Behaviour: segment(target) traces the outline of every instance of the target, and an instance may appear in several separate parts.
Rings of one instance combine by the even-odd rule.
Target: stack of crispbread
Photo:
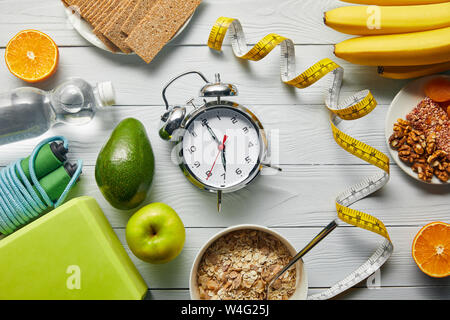
[[[202,0],[62,0],[65,5],[77,11],[83,19],[92,26],[94,34],[113,52],[136,53],[147,63],[151,62],[156,55],[177,32],[194,12]]]

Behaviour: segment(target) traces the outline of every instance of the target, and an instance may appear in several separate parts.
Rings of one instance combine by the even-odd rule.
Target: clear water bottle
[[[6,144],[22,140],[39,136],[47,131],[56,123],[65,123],[79,125],[88,123],[94,116],[98,109],[107,106],[112,106],[115,102],[115,96],[113,87],[111,82],[103,82],[99,83],[94,87],[84,80],[77,78],[71,78],[66,81],[51,91],[47,92],[39,89],[28,87],[18,88],[6,93],[0,95],[0,145]]]

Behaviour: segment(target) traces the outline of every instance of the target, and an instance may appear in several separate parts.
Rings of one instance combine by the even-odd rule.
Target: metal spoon
[[[266,289],[266,295],[265,299],[267,300],[269,296],[269,291],[274,282],[289,269],[293,265],[300,259],[316,245],[322,240],[337,227],[336,219],[331,222],[315,237],[300,251],[299,251],[293,259],[280,271],[268,282]]]

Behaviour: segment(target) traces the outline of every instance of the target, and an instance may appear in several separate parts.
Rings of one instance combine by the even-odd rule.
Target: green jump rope
[[[7,235],[12,233],[38,217],[50,209],[58,207],[65,199],[68,193],[78,180],[82,169],[82,161],[78,160],[77,164],[72,164],[66,161],[66,155],[68,151],[68,140],[60,136],[45,139],[37,145],[29,157],[16,161],[0,171],[0,233]]]

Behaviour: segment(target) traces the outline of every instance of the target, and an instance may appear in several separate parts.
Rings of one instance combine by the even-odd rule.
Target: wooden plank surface
[[[304,259],[309,286],[313,288],[325,288],[330,286],[342,279],[359,266],[370,256],[380,243],[380,237],[357,228],[351,227],[338,227],[328,238],[316,246]],[[182,253],[174,260],[164,265],[153,265],[143,262],[132,256],[133,261],[151,289],[165,289],[188,288],[190,268],[196,255],[205,242],[222,228],[187,228],[187,239]],[[384,287],[430,286],[450,286],[450,278],[440,279],[432,278],[424,275],[412,261],[411,252],[411,242],[419,227],[390,228],[390,235],[394,243],[394,252],[390,259],[381,269],[380,278],[380,284]],[[287,238],[296,248],[300,249],[310,241],[322,228],[316,227],[307,227],[275,228],[273,229]],[[125,240],[124,229],[116,229],[116,233],[126,249],[129,250]],[[361,282],[358,287],[366,287],[366,282]]]
[[[375,68],[352,65],[333,56],[333,44],[349,37],[325,27],[322,20],[323,12],[346,4],[332,0],[284,0],[276,2],[269,0],[205,0],[182,35],[165,48],[149,66],[136,57],[113,55],[92,47],[67,24],[63,8],[57,0],[0,0],[0,55],[4,56],[4,49],[9,39],[20,30],[31,28],[48,33],[60,47],[60,64],[57,72],[49,81],[35,85],[48,91],[67,77],[81,77],[93,83],[108,80],[113,81],[117,94],[117,105],[108,110],[100,111],[94,121],[85,127],[56,126],[42,137],[0,147],[0,167],[29,154],[36,143],[48,135],[66,135],[71,141],[70,159],[84,159],[83,179],[69,196],[90,195],[97,199],[111,224],[149,286],[151,299],[188,299],[188,277],[193,259],[206,240],[224,227],[244,223],[257,223],[274,228],[288,238],[299,249],[335,216],[333,199],[341,191],[367,175],[375,173],[376,169],[340,149],[332,139],[328,121],[328,113],[323,105],[323,92],[327,85],[323,80],[304,90],[296,90],[281,83],[279,72],[279,48],[259,63],[249,63],[235,58],[227,42],[222,53],[211,52],[205,45],[210,27],[219,15],[240,18],[249,43],[254,43],[268,33],[275,32],[293,39],[296,44],[297,70],[302,71],[321,58],[330,57],[346,69],[342,97],[369,87],[380,105],[364,119],[344,123],[342,127],[345,132],[387,153],[384,132],[384,118],[391,100],[407,81],[396,81],[377,77]],[[171,77],[190,69],[200,70],[209,78],[219,71],[223,80],[236,84],[241,94],[235,100],[251,108],[261,120],[271,137],[272,161],[284,168],[281,174],[268,170],[251,185],[237,193],[224,195],[224,212],[217,214],[215,195],[199,191],[187,181],[170,159],[171,146],[157,137],[158,122],[163,111],[161,89]],[[94,173],[97,154],[112,130],[123,119],[131,116],[139,119],[146,125],[157,159],[155,180],[146,203],[156,201],[166,202],[178,212],[187,228],[186,247],[178,258],[164,266],[150,265],[138,260],[129,252],[124,236],[124,229],[131,213],[113,209],[103,198],[95,183]],[[394,254],[381,271],[381,288],[368,290],[364,282],[340,297],[344,299],[450,299],[450,279],[433,279],[420,272],[411,257],[410,248],[413,237],[424,224],[435,220],[450,221],[449,187],[429,186],[412,180],[392,164],[390,183],[378,193],[353,206],[376,216],[386,224],[394,244]],[[339,228],[305,258],[311,293],[320,291],[342,278],[366,259],[377,245],[380,237],[341,223]],[[187,79],[172,87],[168,93],[169,103],[182,104],[197,94],[201,81]],[[3,91],[25,85],[9,73],[4,63],[0,63],[0,85]]]
[[[336,299],[355,300],[442,300],[443,297],[447,296],[447,293],[450,289],[448,286],[427,287],[416,287],[383,287],[375,289],[355,288],[350,289]],[[150,290],[146,298],[146,299],[159,300],[165,300],[169,299],[176,300],[190,300],[189,289],[162,290],[158,290]],[[310,294],[320,293],[322,289],[310,288],[308,292]]]
[[[269,0],[248,0],[244,1],[236,0],[204,0],[184,34],[173,45],[204,45],[207,40],[198,35],[208,34],[212,25],[218,16],[228,16],[240,18],[245,24],[245,30],[249,37],[249,41],[254,43],[256,38],[261,38],[267,34],[267,26],[271,27],[273,32],[277,32],[293,38],[296,43],[309,44],[321,44],[326,43],[331,44],[348,37],[326,27],[323,23],[323,12],[343,4],[333,0],[311,0],[307,1],[285,0],[277,2]],[[66,22],[61,4],[56,0],[1,0],[0,5],[0,29],[4,30],[0,36],[0,45],[4,46],[17,30],[39,27],[41,31],[51,33],[59,46],[87,45]]]
[[[47,81],[36,85],[44,89],[52,88],[66,78],[80,76],[93,83],[113,79],[117,93],[117,104],[130,106],[141,105],[162,105],[161,92],[163,85],[175,76],[185,71],[193,69],[200,71],[212,80],[215,73],[220,72],[223,81],[233,82],[239,90],[239,103],[246,105],[298,105],[323,106],[323,91],[328,88],[328,82],[323,80],[308,88],[299,90],[284,84],[280,81],[280,52],[277,48],[263,60],[253,63],[240,60],[234,56],[230,47],[225,47],[222,53],[213,52],[205,46],[183,46],[179,47],[165,47],[149,66],[136,56],[115,55],[92,47],[60,47],[60,60],[57,73]],[[350,64],[333,56],[333,47],[329,45],[306,45],[297,47],[297,69],[299,73],[324,57],[330,57],[345,68],[345,80],[341,91],[343,98],[358,91],[370,88],[379,104],[388,104],[406,82],[378,77],[376,73],[376,67],[363,67]],[[173,104],[183,104],[189,99],[196,96],[203,83],[201,79],[193,76],[175,83],[168,91],[168,100]],[[0,64],[0,71],[3,75],[1,85],[6,90],[24,84],[8,72],[5,64]],[[0,49],[0,55],[4,56],[4,49]]]
[[[262,122],[270,139],[271,162],[275,164],[308,164],[312,165],[327,164],[364,164],[365,162],[336,147],[328,121],[328,111],[323,106],[293,105],[282,105],[274,107],[269,105],[250,105],[252,109]],[[71,143],[71,158],[82,158],[87,165],[94,165],[99,151],[107,139],[112,129],[122,120],[130,116],[139,119],[145,123],[154,149],[157,154],[168,158],[174,145],[159,138],[158,133],[160,118],[164,110],[164,106],[150,106],[128,107],[114,106],[98,113],[96,119],[82,128],[77,126],[57,125],[47,136],[58,134],[70,137]],[[388,152],[384,136],[384,115],[387,109],[387,105],[380,105],[369,115],[358,121],[351,121],[344,123],[341,127],[345,132],[369,144],[386,153]],[[42,138],[42,137],[8,145],[9,152],[0,159],[0,166],[4,166],[16,159],[17,155],[27,155]]]
[[[216,207],[216,194],[201,192],[187,181],[179,169],[171,163],[164,163],[164,158],[157,157],[156,175],[148,200],[144,203],[162,201],[173,207],[178,213],[187,227],[225,227],[230,225],[255,222],[268,226],[324,226],[336,216],[334,199],[339,192],[376,171],[372,166],[356,166],[334,165],[327,166],[305,165],[301,166],[297,165],[283,166],[284,171],[280,174],[260,176],[255,182],[239,192],[223,195],[223,211],[218,215]],[[448,215],[448,188],[441,188],[430,186],[426,188],[402,173],[397,167],[392,167],[392,180],[378,193],[355,204],[353,208],[363,210],[379,218],[389,227],[423,225],[430,221],[445,220]],[[134,210],[127,212],[114,209],[104,199],[96,185],[94,177],[94,166],[85,166],[82,181],[72,191],[71,196],[88,195],[96,197],[113,227],[123,228]]]

